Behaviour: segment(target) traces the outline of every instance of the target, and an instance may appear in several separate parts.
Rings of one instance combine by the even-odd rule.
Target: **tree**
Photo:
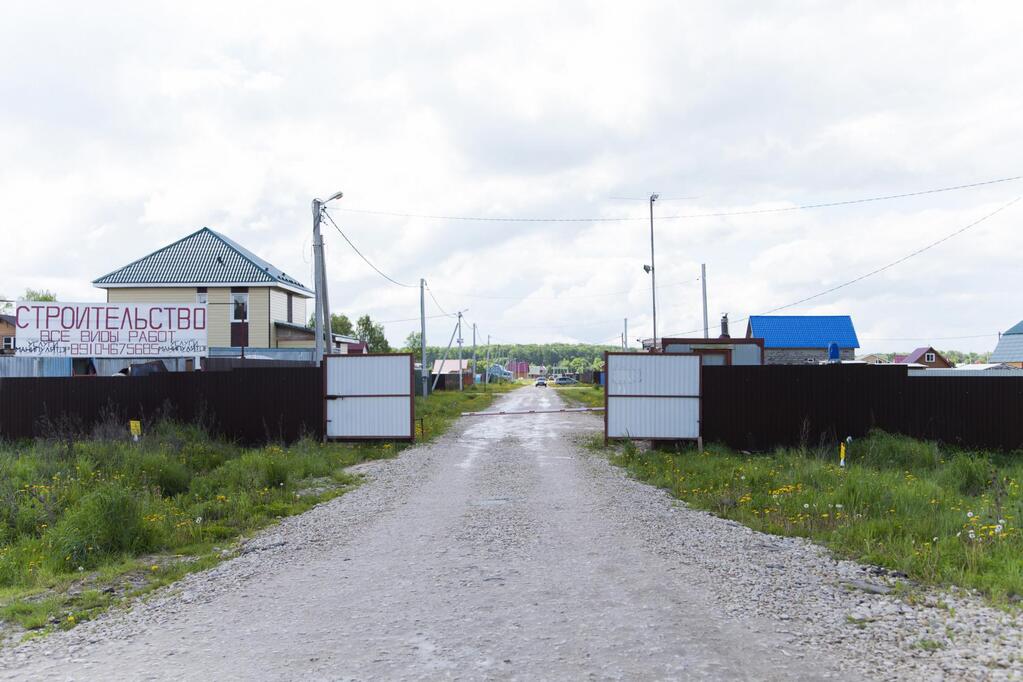
[[[368,315],[364,315],[357,320],[355,331],[355,335],[361,342],[366,343],[369,351],[375,353],[389,353],[393,351],[386,338],[383,326],[379,324],[374,324]]]
[[[331,333],[352,337],[356,335],[350,320],[345,314],[337,313],[331,313]],[[310,317],[308,326],[315,328],[315,314]]]
[[[27,301],[36,301],[51,302],[57,300],[55,293],[45,289],[40,290],[26,289],[21,299]]]
[[[568,364],[573,373],[581,373],[590,368],[590,361],[582,357],[575,357],[570,360]]]
[[[403,348],[400,350],[403,352],[412,353],[417,361],[422,361],[421,354],[421,341],[422,337],[420,332],[411,332],[406,338]]]

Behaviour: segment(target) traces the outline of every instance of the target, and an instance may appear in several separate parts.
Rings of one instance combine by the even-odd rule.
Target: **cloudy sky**
[[[220,230],[307,284],[311,282],[309,200],[344,190],[331,214],[351,239],[384,273],[413,285],[424,276],[444,310],[469,309],[465,316],[497,341],[616,341],[627,316],[632,339],[651,332],[647,194],[657,191],[658,332],[693,332],[702,326],[699,265],[707,263],[711,325],[726,311],[734,320],[796,302],[883,267],[983,218],[1023,194],[1023,181],[838,207],[712,217],[669,218],[844,201],[1023,175],[1022,7],[1017,3],[713,2],[508,3],[500,10],[483,3],[51,3],[8,3],[0,29],[0,251],[0,292],[12,296],[28,287],[53,289],[65,300],[102,300],[91,280],[205,225]],[[854,284],[781,312],[852,314],[864,351],[908,349],[920,345],[973,350],[993,349],[997,332],[1019,322],[1023,200],[929,250]],[[388,321],[418,316],[419,289],[394,286],[370,270],[330,227],[326,233],[331,304],[343,312]],[[386,213],[499,218],[627,218],[619,221],[513,222],[438,219]],[[449,319],[434,317],[427,328],[431,343],[447,342]],[[387,322],[390,341],[400,343],[418,322]]]

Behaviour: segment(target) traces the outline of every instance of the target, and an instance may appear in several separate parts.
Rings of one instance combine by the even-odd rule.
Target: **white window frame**
[[[15,336],[4,336],[2,339],[2,350],[15,350]]]
[[[248,322],[249,293],[241,293],[231,292],[231,322]],[[236,304],[239,299],[244,300],[245,314],[242,319],[237,318],[236,313],[237,311]]]
[[[196,292],[196,303],[202,305],[208,304],[208,292]]]
[[[935,362],[936,360],[936,354],[932,352],[929,352],[925,354],[925,361],[928,362]]]

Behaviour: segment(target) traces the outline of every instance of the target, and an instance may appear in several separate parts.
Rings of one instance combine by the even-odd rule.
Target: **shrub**
[[[959,453],[954,456],[942,473],[941,480],[944,485],[958,491],[961,495],[976,496],[988,488],[991,482],[992,467],[990,462],[986,457],[965,453]]]
[[[137,554],[149,550],[156,544],[154,534],[143,522],[142,507],[132,492],[117,483],[107,483],[83,497],[81,501],[67,513],[46,537],[48,551],[47,564],[54,571],[69,571],[81,566],[88,568],[98,565],[103,558],[124,553]]]
[[[182,463],[162,453],[154,453],[144,456],[142,467],[147,482],[158,487],[164,497],[172,497],[188,490],[192,476],[191,471]]]

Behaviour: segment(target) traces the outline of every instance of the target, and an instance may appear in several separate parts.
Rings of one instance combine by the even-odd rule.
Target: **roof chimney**
[[[721,333],[720,338],[730,338],[728,323],[728,313],[722,314],[721,323]]]

